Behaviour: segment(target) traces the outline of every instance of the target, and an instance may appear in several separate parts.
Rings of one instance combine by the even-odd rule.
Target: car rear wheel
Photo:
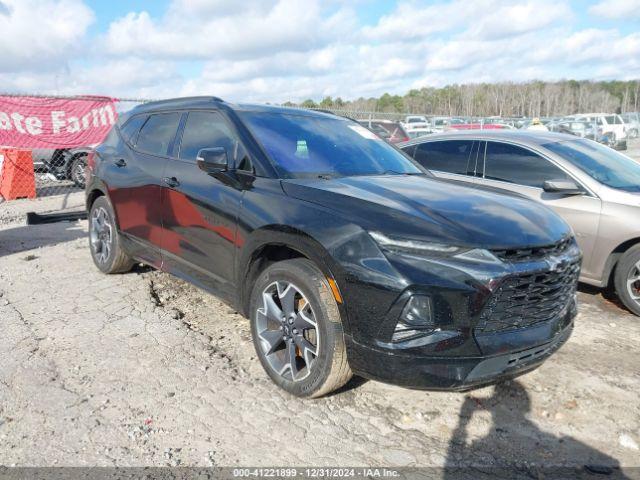
[[[86,154],[75,155],[71,163],[70,170],[70,178],[74,183],[77,187],[84,189],[85,187],[85,168],[87,164],[87,158]]]
[[[273,264],[260,274],[252,290],[250,307],[252,337],[259,360],[273,382],[291,394],[301,397],[320,397],[342,386],[353,376],[348,364],[342,325],[338,308],[327,280],[313,263],[305,259],[292,259]]]
[[[615,274],[615,287],[617,295],[625,306],[635,314],[640,316],[640,244],[628,250],[622,257],[618,263]]]
[[[108,274],[125,272],[130,270],[135,262],[125,253],[121,246],[120,238],[116,228],[115,219],[111,206],[106,197],[102,196],[96,199],[92,205],[89,214],[89,241],[92,258],[96,266],[104,273]]]

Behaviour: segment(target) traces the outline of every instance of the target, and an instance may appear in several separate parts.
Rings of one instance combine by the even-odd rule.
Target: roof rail
[[[179,97],[167,99],[157,100],[147,102],[143,104],[144,106],[155,105],[171,104],[175,103],[177,104],[181,103],[185,103],[197,101],[211,101],[224,102],[221,98],[214,96],[193,96],[189,97]]]

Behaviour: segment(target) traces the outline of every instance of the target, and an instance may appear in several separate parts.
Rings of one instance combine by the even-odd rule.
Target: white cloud
[[[390,13],[381,17],[376,25],[363,28],[362,33],[366,39],[384,40],[393,39],[397,41],[423,38],[434,33],[445,32],[465,24],[470,18],[479,13],[489,2],[485,0],[479,0],[472,2],[464,0],[455,0],[451,2],[440,2],[434,5],[422,6],[414,2],[403,1]]]
[[[640,0],[602,0],[589,8],[589,13],[595,16],[604,17],[610,19],[640,18]]]
[[[533,0],[516,4],[512,2],[505,4],[495,4],[482,15],[476,18],[471,22],[471,26],[468,30],[468,36],[484,39],[501,39],[542,29],[561,21],[567,23],[572,17],[571,9],[566,2],[554,0]]]
[[[390,13],[382,17],[376,25],[363,28],[362,32],[366,39],[378,39],[413,40],[429,37],[436,33],[464,31],[466,36],[489,39],[504,38],[528,32],[545,27],[561,20],[568,21],[572,16],[570,7],[565,0],[532,0],[516,2],[504,0],[455,0],[425,6],[409,1],[403,1]]]
[[[323,46],[335,39],[335,35],[346,35],[355,28],[355,16],[347,9],[342,8],[332,11],[323,8],[321,0],[308,0],[304,2],[293,0],[280,0],[276,2],[236,2],[237,6],[223,10],[223,15],[203,14],[203,8],[206,12],[213,7],[200,0],[195,3],[189,2],[190,7],[183,10],[179,7],[186,0],[180,0],[172,5],[166,15],[160,20],[153,20],[147,12],[131,13],[111,24],[104,42],[107,52],[120,55],[141,55],[159,58],[196,59],[227,58],[231,56],[236,59],[254,58],[275,52],[310,51]]]
[[[385,92],[404,94],[407,89],[456,83],[571,78],[631,78],[640,76],[640,33],[624,34],[609,23],[576,30],[575,14],[567,0],[456,0],[425,3],[402,0],[387,14],[369,26],[359,24],[356,8],[369,8],[367,1],[325,0],[259,0],[246,2],[218,0],[174,0],[163,14],[155,18],[146,12],[130,12],[102,27],[102,36],[88,33],[94,14],[81,0],[0,0],[0,28],[11,34],[11,40],[0,43],[0,52],[3,56],[0,77],[4,89],[25,91],[104,94],[118,96],[145,96],[155,98],[193,94],[215,94],[234,101],[280,102],[327,96],[350,98],[377,96]],[[39,33],[35,36],[32,13],[47,21],[38,23]]]
[[[80,0],[0,0],[0,30],[2,34],[0,45],[0,71],[14,72],[37,68],[44,69],[53,65],[57,66],[84,52],[83,40],[88,28],[94,20],[93,12]]]

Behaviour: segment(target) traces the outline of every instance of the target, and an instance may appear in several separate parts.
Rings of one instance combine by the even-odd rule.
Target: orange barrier
[[[36,197],[35,176],[31,150],[5,149],[0,149],[0,195],[6,200],[12,200],[22,198],[30,198],[32,199]]]

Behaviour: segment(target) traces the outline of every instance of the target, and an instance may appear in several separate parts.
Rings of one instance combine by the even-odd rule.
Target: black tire
[[[87,154],[79,154],[74,156],[70,164],[69,177],[74,183],[78,188],[85,189],[85,169],[87,165]]]
[[[135,263],[127,253],[122,249],[120,237],[116,227],[115,216],[109,201],[104,196],[100,196],[93,203],[90,209],[88,218],[89,224],[89,246],[94,263],[99,270],[106,274],[122,273],[130,270]],[[105,235],[103,238],[98,238],[98,229],[101,223],[99,219],[103,214],[109,227],[104,229]],[[108,238],[106,238],[107,229],[110,232]]]
[[[625,306],[634,314],[640,316],[640,280],[632,284],[633,289],[638,287],[638,298],[635,300],[631,294],[629,283],[630,279],[640,275],[640,245],[636,245],[625,252],[617,264],[614,278],[616,294]]]
[[[279,262],[271,265],[260,274],[252,290],[250,302],[250,315],[252,336],[257,355],[264,369],[276,385],[298,397],[316,398],[327,394],[343,386],[351,377],[352,373],[348,363],[342,324],[338,307],[327,280],[320,270],[309,260],[300,258]],[[295,323],[287,327],[285,319],[280,326],[272,320],[265,321],[266,301],[262,294],[268,295],[269,289],[277,288],[281,285],[292,286],[296,292],[298,315],[301,307],[315,320],[315,327],[295,335]],[[305,365],[295,378],[293,367],[289,367],[283,375],[276,370],[276,358],[289,358],[290,347],[294,347],[296,363]],[[281,342],[282,349],[276,349],[267,357],[269,345],[262,335],[267,331],[263,328],[265,322],[274,327],[268,330],[275,338],[284,333],[283,328],[287,329],[286,333],[292,333],[288,340],[276,338],[273,343]],[[310,333],[314,333],[316,356],[307,366],[307,351],[297,347],[301,334],[305,340]],[[281,307],[280,313],[285,312],[284,303],[278,297],[276,301]]]

